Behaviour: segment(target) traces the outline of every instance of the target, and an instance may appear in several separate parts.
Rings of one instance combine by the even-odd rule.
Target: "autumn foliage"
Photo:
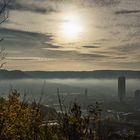
[[[40,104],[35,102],[31,103],[27,102],[26,98],[21,99],[20,95],[15,89],[5,100],[4,98],[0,98],[0,140],[117,140],[116,136],[122,140],[139,140],[140,137],[132,133],[123,136],[114,134],[108,128],[104,128],[103,123],[101,119],[101,113],[100,104],[97,102],[93,105],[88,106],[88,108],[86,114],[83,114],[81,108],[78,104],[74,103],[72,107],[67,111],[62,112],[57,114],[57,116],[56,120],[46,120],[42,111],[41,110],[41,105]]]
[[[0,138],[4,140],[18,140],[38,139],[38,133],[39,128],[42,123],[42,117],[40,112],[37,106],[32,106],[29,104],[23,101],[20,101],[19,97],[20,97],[19,93],[15,92],[11,92],[13,93],[8,96],[8,99],[1,99],[0,108]]]

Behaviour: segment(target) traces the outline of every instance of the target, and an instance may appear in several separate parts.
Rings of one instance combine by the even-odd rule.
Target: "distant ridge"
[[[125,76],[127,78],[140,79],[140,71],[124,70],[103,70],[87,71],[24,71],[16,70],[12,71],[4,70],[0,70],[0,79],[13,79],[30,78],[62,78],[100,78],[109,79],[118,78],[120,76]]]
[[[24,72],[19,70],[7,71],[9,70],[0,70],[0,79],[18,79],[29,78],[31,77]]]

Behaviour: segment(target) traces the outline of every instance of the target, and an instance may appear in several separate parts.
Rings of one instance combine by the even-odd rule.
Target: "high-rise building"
[[[135,100],[139,102],[140,100],[140,90],[136,90],[135,93]]]
[[[118,96],[121,102],[122,101],[123,101],[125,97],[126,93],[126,86],[125,77],[119,77],[118,80]]]

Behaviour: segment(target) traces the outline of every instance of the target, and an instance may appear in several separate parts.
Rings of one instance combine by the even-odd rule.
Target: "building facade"
[[[118,80],[118,96],[120,101],[124,101],[126,94],[126,82],[125,77],[119,77]]]

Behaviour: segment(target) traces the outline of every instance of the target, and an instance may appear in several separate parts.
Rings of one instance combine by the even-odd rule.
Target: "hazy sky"
[[[32,70],[81,70],[111,69],[127,69],[140,70],[140,0],[28,0],[13,0],[9,7],[10,9],[9,19],[0,27],[0,37],[4,37],[4,41],[0,45],[1,47],[5,47],[8,54],[7,57],[5,68],[9,69]]]

